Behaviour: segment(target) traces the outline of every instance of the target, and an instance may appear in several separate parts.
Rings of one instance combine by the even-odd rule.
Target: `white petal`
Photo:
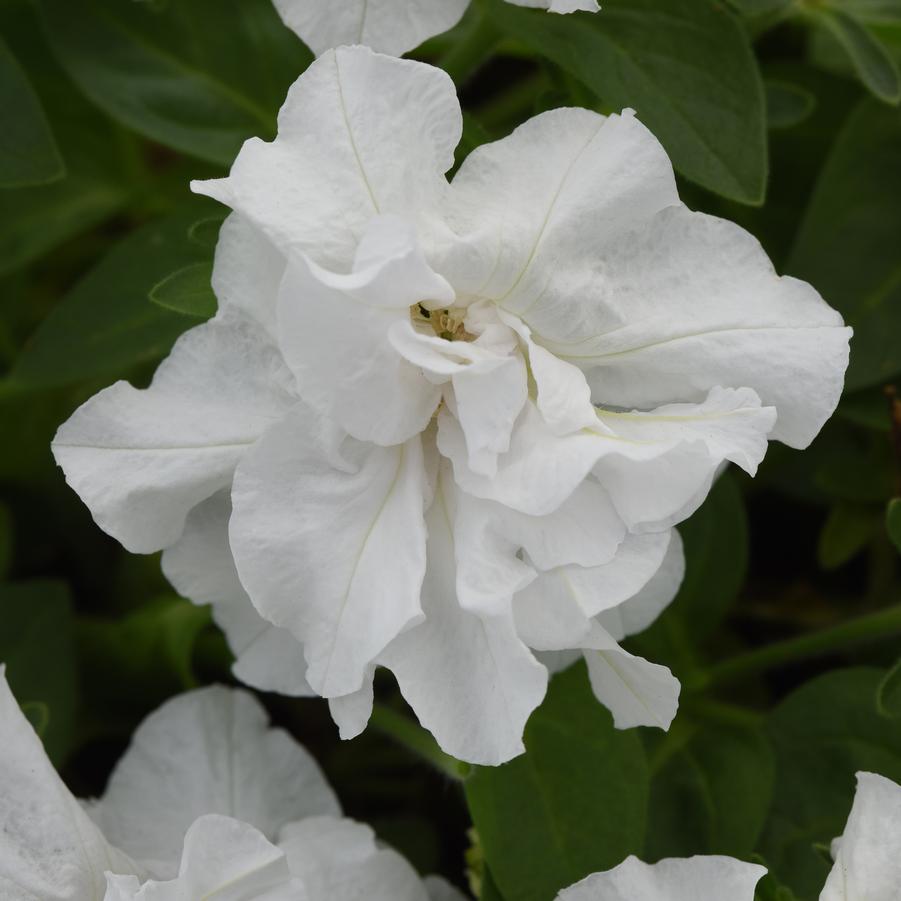
[[[240,576],[257,609],[269,620],[290,630],[304,645],[309,683],[321,696],[336,697],[358,691],[367,669],[380,651],[400,632],[422,618],[419,595],[425,568],[424,498],[428,490],[419,437],[392,449],[345,439],[339,459],[323,450],[315,434],[315,418],[300,410],[265,435],[237,470],[232,496],[231,543]]]
[[[432,732],[442,749],[458,759],[495,766],[523,752],[522,733],[529,715],[541,701],[546,690],[547,674],[516,635],[511,615],[479,616],[462,609],[455,593],[452,484],[447,474],[443,472],[435,500],[427,518],[429,532],[428,567],[422,593],[426,622],[396,638],[378,661],[393,670],[402,693],[424,726]]]
[[[67,481],[89,507],[98,525],[133,552],[148,553],[168,546],[179,538],[189,509],[230,483],[235,466],[250,445],[291,407],[291,378],[260,326],[233,312],[190,330],[178,340],[169,357],[160,365],[148,390],[138,390],[121,380],[84,403],[58,431],[52,446],[57,463],[63,468]]]
[[[759,399],[751,389],[738,390],[714,388],[702,404],[673,404],[647,412],[624,412],[598,411],[599,423],[609,429],[608,444],[613,450],[601,457],[593,471],[609,493],[619,513],[632,529],[657,531],[667,528],[691,514],[704,499],[721,464],[731,460],[753,476],[766,451],[768,435],[776,418],[774,409],[761,407]]]
[[[584,654],[594,695],[612,712],[616,729],[626,729],[638,726],[651,726],[668,730],[678,710],[680,683],[666,667],[651,663],[624,650],[596,623],[585,645]]]
[[[174,880],[165,882],[148,882],[136,892],[128,892],[128,882],[111,879],[111,891],[104,901],[185,901],[189,899],[215,899],[223,901],[253,901],[265,899],[299,897],[295,894],[269,895],[271,890],[286,886],[290,881],[290,873],[284,852],[268,841],[264,835],[250,825],[225,816],[209,815],[198,818],[189,828],[184,838],[184,847],[178,874]]]
[[[632,573],[633,561],[642,568],[652,561],[648,557],[635,561],[636,543],[639,539],[655,539],[657,551],[662,546],[667,551],[656,572],[636,593],[616,606],[605,609],[598,614],[598,619],[603,628],[618,641],[628,636],[637,634],[650,626],[675,598],[685,574],[685,560],[682,539],[677,530],[673,529],[668,532],[635,536],[633,540],[625,542],[617,558],[618,571],[622,576]]]
[[[594,299],[592,305],[573,295],[570,303],[593,311],[593,319],[571,327],[563,310],[542,304],[525,315],[551,351],[586,370],[597,403],[646,408],[669,402],[701,400],[713,386],[752,387],[767,405],[776,407],[779,415],[773,437],[796,447],[807,446],[837,405],[847,364],[850,330],[843,328],[841,316],[829,307],[810,285],[787,277],[779,278],[756,239],[735,224],[679,207],[664,211],[643,228],[625,232],[597,252],[598,277],[586,293]]]
[[[610,624],[622,630],[626,624],[635,625],[651,617],[672,585],[671,570],[678,574],[678,563],[681,559],[681,542],[668,532],[626,536],[611,562],[595,567],[565,566],[543,573],[513,599],[518,633],[530,647],[540,650],[558,650],[582,646],[580,642],[587,632],[590,618],[602,613],[604,628]],[[634,612],[630,612],[630,604],[635,604]]]
[[[4,667],[0,666],[0,821],[0,898],[10,901],[100,901],[104,894],[106,869],[135,874],[139,869],[122,854],[110,845],[60,779],[46,755],[39,739],[22,713],[6,682]]]
[[[161,878],[172,878],[177,867],[183,839],[190,825],[199,817],[210,813],[233,817],[259,829],[273,839],[285,823],[305,816],[340,813],[338,803],[314,759],[285,732],[269,728],[265,711],[250,694],[214,686],[177,696],[148,717],[135,732],[131,745],[112,774],[105,794],[91,813],[106,834],[115,835],[122,847]]]
[[[351,820],[318,817],[287,825],[281,834],[280,845],[286,853],[292,873],[305,887],[310,901],[429,901],[424,885],[409,863],[393,850],[377,846],[374,834],[369,827]]]
[[[886,778],[872,773],[860,772],[857,776],[857,789],[852,809],[843,836],[839,842],[835,862],[819,901],[895,901],[901,881],[901,787]]]
[[[441,390],[427,380],[418,368],[403,358],[387,339],[392,324],[410,320],[410,306],[429,298],[451,304],[455,294],[448,284],[428,267],[411,228],[395,217],[380,217],[372,222],[360,247],[354,273],[338,276],[303,258],[296,259],[282,285],[279,302],[280,345],[286,360],[296,376],[304,401],[335,420],[355,438],[388,446],[403,443],[426,428],[440,400]],[[360,269],[360,253],[370,254],[366,239],[382,244],[380,259]]]
[[[714,856],[699,856],[685,859],[664,859],[655,864],[647,864],[631,856],[617,867],[607,872],[594,874],[560,893],[557,901],[726,901],[753,901],[756,884],[766,873],[766,868],[726,857]]]
[[[238,577],[228,540],[228,523],[231,512],[229,491],[220,491],[193,509],[188,515],[182,537],[162,554],[163,572],[179,593],[195,603],[212,605],[213,617],[222,630],[235,657],[234,674],[245,683],[259,689],[297,696],[307,696],[314,694],[305,679],[306,666],[302,647],[288,630],[277,627],[262,618],[251,602]]]
[[[379,214],[429,211],[447,189],[444,174],[452,165],[455,148],[462,134],[462,116],[452,80],[441,70],[424,64],[377,55],[360,46],[329,52],[311,65],[292,87],[279,115],[278,136],[271,144],[253,138],[245,143],[228,178],[192,184],[195,190],[220,200],[256,223],[281,250],[299,251],[334,271],[348,271],[368,220]]]
[[[429,901],[469,901],[468,896],[441,877],[435,876],[427,876],[424,881],[428,895]]]
[[[469,155],[452,183],[448,221],[465,243],[451,248],[440,269],[460,291],[497,301],[504,309],[521,315],[534,308],[558,310],[575,330],[591,314],[584,289],[593,286],[597,276],[599,251],[610,237],[678,201],[671,163],[659,143],[631,114],[604,117],[581,109],[558,109],[534,117],[501,141],[479,147]]]
[[[579,11],[595,12],[600,9],[597,0],[506,0],[512,4],[527,7],[548,9],[551,13],[567,14]]]
[[[282,0],[275,0],[275,4],[285,22],[318,55],[329,49],[347,44],[361,44],[383,53],[399,56],[416,47],[428,38],[442,33],[457,24],[469,4],[468,0],[362,0]]]
[[[258,322],[275,341],[277,337],[276,306],[278,291],[285,269],[285,259],[258,228],[237,214],[230,214],[221,226],[215,252],[212,285],[221,311],[238,310]]]
[[[345,740],[352,739],[363,732],[372,714],[374,698],[373,676],[374,668],[364,677],[363,686],[357,691],[348,695],[328,699],[330,713],[339,730],[340,737]]]

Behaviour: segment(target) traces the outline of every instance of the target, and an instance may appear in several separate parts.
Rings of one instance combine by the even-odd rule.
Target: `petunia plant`
[[[736,0],[6,0],[0,4],[0,423],[0,901],[386,900],[405,901],[889,901],[896,895],[901,773],[901,535],[900,170],[901,18],[891,2]]]

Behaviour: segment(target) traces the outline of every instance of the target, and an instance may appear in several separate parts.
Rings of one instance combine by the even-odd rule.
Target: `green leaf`
[[[831,570],[840,567],[862,551],[879,529],[879,522],[871,507],[851,502],[838,502],[832,509],[819,535],[818,550],[818,561],[824,569]]]
[[[0,502],[0,580],[5,580],[9,573],[12,561],[13,551],[13,526],[12,517],[8,507],[4,504]]]
[[[900,553],[901,551],[901,498],[894,498],[889,501],[886,511],[886,527],[889,537]]]
[[[251,136],[273,137],[276,113],[288,89],[311,58],[298,39],[283,26],[269,0],[195,0],[169,3],[164,6],[118,0],[40,0],[50,39],[59,60],[86,95],[116,119],[151,138],[179,150],[222,165],[231,163],[243,140]]]
[[[901,658],[885,675],[877,687],[876,700],[876,708],[879,714],[890,719],[901,719]]]
[[[861,770],[878,773],[901,783],[901,724],[879,714],[873,701],[885,673],[879,669],[861,668],[834,671],[806,683],[781,703],[770,716],[768,730],[776,752],[776,782],[771,816],[760,848],[776,875],[802,898],[817,898],[831,865],[817,846],[825,846],[842,833],[855,791],[855,773]]]
[[[211,260],[188,265],[176,271],[160,281],[150,291],[149,296],[150,300],[162,307],[182,314],[201,319],[208,319],[216,313],[217,301],[211,285],[211,279],[213,266]]]
[[[46,725],[41,735],[49,755],[57,764],[64,758],[71,745],[78,695],[72,607],[68,589],[64,583],[48,580],[0,585],[0,661],[6,664],[9,684],[20,704],[43,704],[46,708]]]
[[[722,854],[746,858],[753,850],[769,813],[774,777],[773,752],[762,729],[706,724],[692,728],[691,736],[654,774],[651,787],[647,837],[644,856],[648,860],[704,854]]]
[[[813,111],[816,105],[816,99],[813,93],[798,85],[787,82],[765,79],[767,111],[767,124],[770,129],[785,129],[793,127],[806,119]]]
[[[166,354],[174,341],[190,323],[184,316],[147,301],[151,289],[176,269],[205,259],[209,252],[188,239],[188,229],[198,220],[198,204],[192,204],[191,208],[148,224],[114,246],[108,255],[64,297],[43,322],[12,368],[9,384],[21,390],[63,385],[88,379],[125,374],[138,363],[155,360]]]
[[[897,364],[898,352],[899,294],[898,236],[901,232],[901,117],[898,111],[868,98],[861,102],[846,122],[821,173],[788,264],[789,272],[814,284],[828,302],[842,312],[848,322],[860,331],[853,340],[850,366],[846,378],[846,390],[853,390],[888,379]]]
[[[63,178],[65,167],[40,101],[27,76],[3,40],[0,38],[0,188],[17,187],[48,183]]]
[[[56,64],[46,47],[30,5],[17,0],[9,0],[0,7],[0,29],[20,55],[32,84],[51,122],[67,172],[67,177],[51,184],[0,191],[0,276],[28,264],[79,233],[95,226],[119,210],[135,190],[125,175],[125,142],[108,121],[84,100]]]
[[[521,9],[499,0],[491,0],[484,6],[503,32],[518,39],[591,87],[607,110],[631,107],[663,144],[677,169],[686,177],[715,192],[744,203],[761,203],[766,189],[767,159],[764,94],[758,67],[744,30],[726,11],[704,0],[606,0],[601,17],[557,16]]]
[[[897,104],[901,98],[901,75],[892,57],[879,40],[863,25],[849,14],[842,11],[823,8],[817,12],[818,21],[825,25],[845,50],[861,80],[874,95],[891,104]]]
[[[901,24],[901,0],[830,0],[838,8],[843,10],[849,15],[860,21],[876,25],[883,24],[888,25]]]
[[[503,896],[521,901],[551,901],[561,889],[595,871],[612,868],[629,853],[639,853],[644,836],[648,790],[647,763],[636,730],[621,732],[613,728],[611,716],[594,698],[582,663],[554,677],[545,702],[532,716],[525,730],[526,754],[497,768],[476,768],[466,783],[466,796],[488,866]]]

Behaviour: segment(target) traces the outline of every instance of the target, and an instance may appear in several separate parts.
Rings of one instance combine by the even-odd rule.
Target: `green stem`
[[[461,38],[442,58],[437,61],[437,65],[448,73],[459,88],[467,82],[489,58],[503,37],[483,13],[477,13]]]
[[[833,652],[861,642],[884,639],[901,634],[901,604],[890,607],[843,623],[837,626],[815,633],[776,643],[745,653],[714,666],[689,686],[689,690],[698,691],[762,673],[786,664]]]
[[[443,752],[433,737],[425,730],[407,717],[389,708],[375,704],[370,722],[375,729],[390,737],[431,764],[439,771],[456,781],[462,781],[468,773],[468,766]]]

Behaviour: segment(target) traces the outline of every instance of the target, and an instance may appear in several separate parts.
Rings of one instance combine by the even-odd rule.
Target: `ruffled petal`
[[[371,669],[364,678],[363,686],[357,691],[348,695],[328,699],[329,709],[332,717],[339,729],[339,735],[344,740],[352,739],[362,733],[366,727],[372,714],[374,699],[374,688],[373,684],[374,668]]]
[[[383,53],[400,56],[416,47],[428,38],[442,33],[457,24],[468,6],[468,0],[362,0],[297,0],[273,0],[286,24],[318,55],[329,49],[344,45],[361,44]],[[557,3],[572,0],[552,0]]]
[[[291,377],[261,326],[238,314],[226,314],[187,332],[176,343],[169,357],[160,365],[149,388],[140,391],[122,380],[89,399],[59,428],[51,448],[69,483],[90,509],[97,524],[132,552],[147,553],[166,547],[179,539],[188,512],[198,503],[230,484],[236,463],[266,429],[281,418],[294,402]]]
[[[327,53],[309,67],[290,90],[279,115],[277,138],[270,144],[254,138],[245,143],[226,179],[192,183],[194,190],[219,200],[251,220],[283,251],[301,252],[332,271],[348,271],[367,223],[373,216],[390,213],[426,217],[433,213],[448,186],[443,174],[452,166],[456,146],[462,134],[462,116],[452,80],[440,69],[420,63],[378,55],[364,47],[344,47]]]
[[[346,438],[338,454],[328,452],[317,436],[317,418],[303,407],[268,432],[238,468],[232,493],[231,544],[242,583],[263,617],[291,631],[304,646],[309,684],[323,697],[337,697],[355,692],[362,686],[367,668],[395,636],[423,618],[419,598],[426,562],[423,506],[428,491],[420,437],[389,449]]]
[[[250,694],[214,686],[177,696],[148,717],[136,730],[131,745],[114,770],[103,798],[92,808],[92,816],[106,834],[115,835],[120,845],[138,860],[145,863],[156,878],[171,878],[176,874],[183,839],[192,823],[200,816],[217,813],[250,824],[273,840],[285,823],[307,816],[340,813],[338,802],[313,758],[284,731],[269,728],[265,711]]]
[[[558,894],[558,901],[725,901],[753,901],[756,884],[767,873],[764,867],[721,856],[700,856],[683,859],[668,858],[653,864],[647,864],[630,855],[620,866],[606,872],[594,874]]]

